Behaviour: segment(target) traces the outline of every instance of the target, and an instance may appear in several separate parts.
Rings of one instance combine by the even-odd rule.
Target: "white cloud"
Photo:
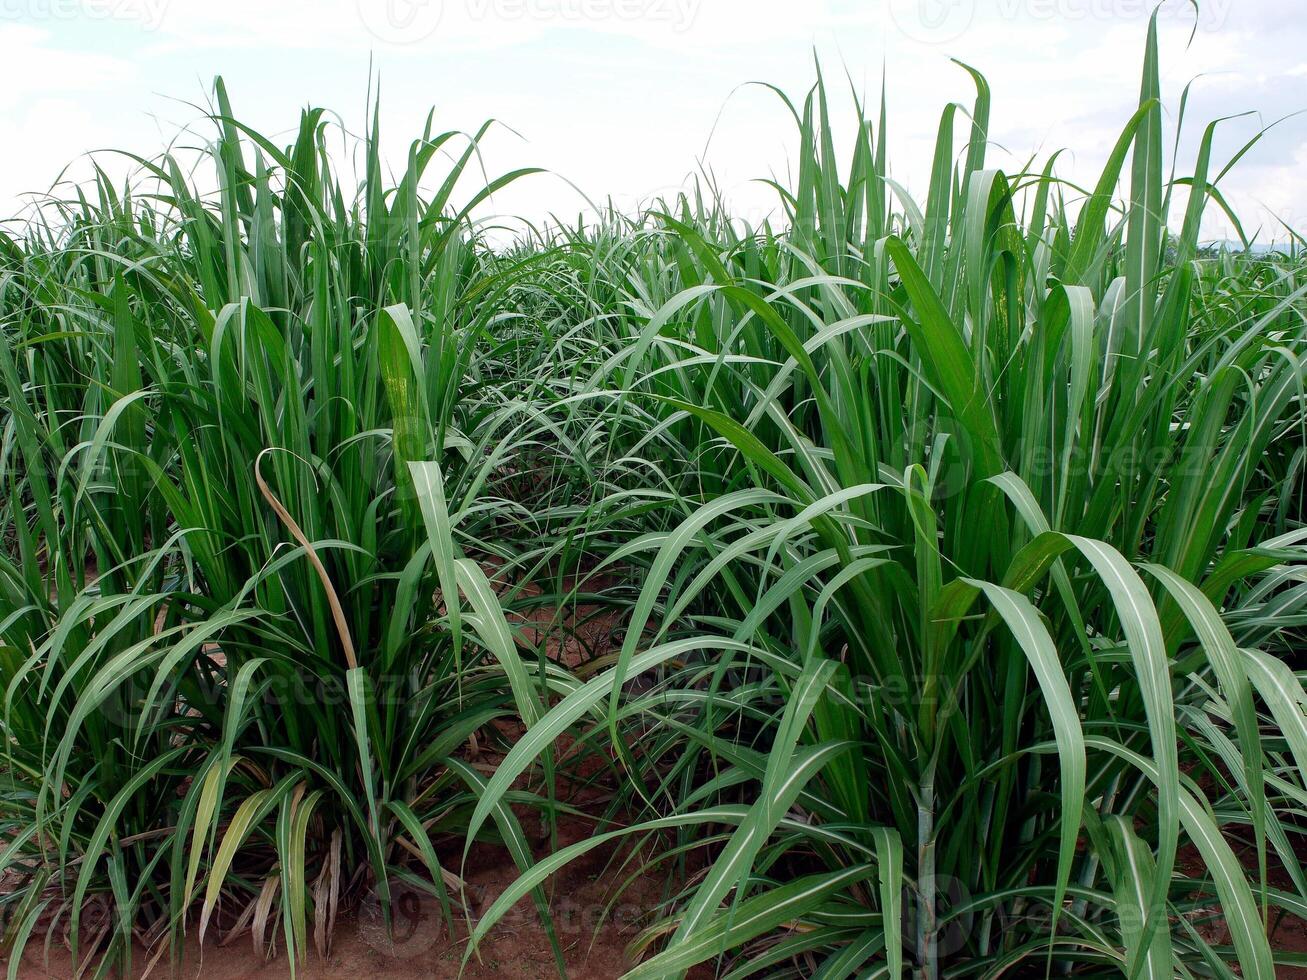
[[[526,142],[502,133],[487,147],[491,170],[536,164],[558,171],[596,198],[630,203],[675,186],[695,168],[715,123],[707,161],[723,190],[754,217],[774,200],[754,179],[785,174],[793,127],[774,96],[739,85],[752,80],[775,82],[799,99],[811,81],[813,48],[822,55],[842,134],[854,129],[843,73],[875,103],[883,67],[889,79],[891,162],[896,176],[918,192],[925,186],[940,109],[951,99],[969,106],[975,91],[953,55],[985,72],[993,91],[991,162],[1011,168],[1066,147],[1059,172],[1075,182],[1092,182],[1138,98],[1138,75],[1151,0],[832,0],[801,5],[784,0],[245,0],[81,0],[101,6],[99,19],[38,18],[0,23],[0,137],[28,148],[21,164],[0,171],[0,211],[24,189],[44,186],[73,155],[97,145],[115,145],[150,154],[199,112],[177,99],[201,104],[213,74],[225,75],[239,114],[265,133],[284,134],[308,101],[340,110],[352,126],[360,123],[370,65],[381,74],[387,151],[399,161],[432,103],[439,126],[469,129],[493,115],[522,133]],[[1164,95],[1173,115],[1182,87],[1195,77],[1181,162],[1190,158],[1205,119],[1257,108],[1270,120],[1299,107],[1307,93],[1301,53],[1307,29],[1291,16],[1294,0],[1235,6],[1228,0],[1206,1],[1196,32],[1188,3],[1164,4],[1160,25]],[[1274,200],[1294,214],[1307,211],[1292,160],[1305,124],[1292,120],[1262,143],[1227,181],[1230,198],[1252,210]],[[574,213],[584,202],[561,180],[538,178],[497,196],[502,211]],[[1223,123],[1217,150],[1228,155],[1255,131],[1256,119]],[[167,3],[154,17],[126,17],[124,4]]]
[[[106,85],[118,84],[134,74],[135,68],[129,60],[106,52],[71,50],[59,46],[51,29],[0,20],[0,49],[5,52],[0,61],[0,112],[22,111],[31,105],[31,100],[44,93],[57,92],[75,93]]]

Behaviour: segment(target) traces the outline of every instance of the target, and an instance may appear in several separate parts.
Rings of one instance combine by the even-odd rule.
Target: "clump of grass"
[[[602,843],[632,840],[631,867],[669,870],[676,887],[632,946],[632,977],[675,976],[710,961],[726,976],[1010,975],[1019,973],[1267,976],[1295,959],[1267,942],[1279,914],[1307,912],[1307,880],[1297,858],[1307,756],[1307,699],[1295,668],[1303,618],[1304,296],[1301,256],[1201,249],[1200,219],[1221,198],[1209,127],[1191,176],[1166,177],[1155,30],[1149,30],[1140,102],[1091,192],[1070,189],[1049,164],[1003,173],[986,160],[990,89],[977,72],[972,108],[946,107],[924,203],[889,178],[886,117],[859,118],[850,161],[839,161],[823,81],[795,105],[800,167],[775,224],[742,228],[711,194],[685,195],[648,212],[490,248],[467,214],[515,172],[450,205],[482,135],[422,134],[397,180],[385,179],[373,126],[357,192],[336,179],[316,110],[284,149],[238,123],[218,85],[214,142],[204,150],[221,190],[199,195],[171,156],[150,162],[126,192],[102,179],[19,238],[0,241],[0,464],[7,557],[0,559],[0,678],[6,691],[2,871],[19,871],[24,884],[3,898],[13,959],[36,930],[66,920],[76,954],[128,968],[136,939],[162,955],[188,927],[281,938],[293,964],[359,893],[403,881],[460,915],[456,840],[498,839],[524,873],[474,924],[469,952],[515,902],[531,894],[548,924],[544,887],[551,872]],[[511,803],[556,813],[554,741],[563,733],[622,780],[604,831],[534,863]],[[571,672],[552,662],[513,613],[585,600],[622,617],[618,647]],[[460,746],[507,716],[527,727],[493,773],[468,764]],[[436,155],[458,147],[434,194],[419,191]]]
[[[184,929],[252,931],[261,946],[279,931],[292,963],[312,939],[324,950],[338,909],[372,889],[386,911],[389,883],[401,880],[430,891],[453,923],[459,876],[439,865],[432,841],[461,830],[484,777],[460,759],[461,745],[500,717],[537,718],[544,681],[534,655],[524,660],[482,566],[464,553],[517,557],[533,549],[562,485],[524,507],[490,493],[493,481],[534,439],[540,420],[507,388],[544,348],[524,337],[511,346],[490,331],[513,277],[449,200],[482,135],[424,132],[398,181],[384,181],[375,126],[363,146],[367,175],[352,201],[333,173],[322,113],[305,112],[293,143],[282,150],[235,120],[218,83],[214,142],[202,150],[222,186],[215,198],[198,196],[174,157],[145,162],[138,188],[120,194],[102,177],[92,197],[46,205],[58,222],[7,245],[3,274],[3,520],[12,549],[0,562],[5,708],[4,870],[25,874],[26,886],[5,896],[15,959],[37,922],[67,921],[72,949],[129,968],[134,938],[161,950]],[[438,152],[463,144],[430,200],[416,195]],[[502,808],[496,834],[525,863],[527,852],[516,816]],[[115,910],[92,936],[80,924],[93,901]],[[510,173],[474,193],[472,203],[519,175]]]
[[[990,91],[979,75],[968,125],[946,108],[926,202],[913,202],[887,177],[885,122],[860,124],[847,171],[836,160],[823,84],[791,110],[799,130],[799,184],[783,191],[784,229],[736,230],[698,202],[678,200],[630,232],[614,227],[565,243],[603,271],[576,278],[576,292],[611,314],[596,325],[602,343],[584,390],[610,393],[604,424],[671,492],[663,523],[612,553],[643,570],[625,641],[613,667],[574,689],[505,759],[478,805],[473,830],[557,730],[580,723],[597,749],[615,751],[647,822],[611,835],[650,835],[649,860],[684,867],[687,848],[708,853],[708,871],[690,877],[633,950],[652,953],[629,976],[668,976],[725,956],[725,975],[988,975],[1034,970],[1201,976],[1237,963],[1246,976],[1270,976],[1292,957],[1271,950],[1266,924],[1303,906],[1297,806],[1303,790],[1304,696],[1292,656],[1301,623],[1304,291],[1298,259],[1200,250],[1199,219],[1217,191],[1209,128],[1192,177],[1168,181],[1162,155],[1156,36],[1150,31],[1140,105],[1090,195],[1072,202],[1050,166],[1008,175],[986,164]],[[480,920],[478,937],[529,887],[606,837],[542,861]],[[1180,877],[1180,851],[1196,855],[1206,874]],[[1180,186],[1189,197],[1171,232],[1169,203]],[[1294,886],[1270,885],[1271,864]],[[653,687],[629,682],[659,670]],[[1229,931],[1213,942],[1213,917]]]

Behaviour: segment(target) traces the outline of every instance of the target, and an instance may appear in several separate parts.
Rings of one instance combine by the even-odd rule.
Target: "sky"
[[[754,223],[773,211],[776,196],[760,179],[787,176],[797,133],[779,99],[761,81],[801,98],[814,79],[814,55],[840,96],[852,89],[876,106],[886,77],[890,160],[895,179],[922,197],[940,113],[949,100],[971,105],[975,88],[954,57],[982,71],[994,91],[989,164],[1011,171],[1062,148],[1058,175],[1090,185],[1136,104],[1150,0],[221,0],[0,0],[0,214],[12,215],[61,176],[84,176],[87,153],[112,148],[151,157],[173,142],[189,146],[209,137],[203,116],[216,75],[224,76],[237,116],[268,136],[288,140],[305,105],[328,107],[355,133],[364,123],[370,79],[380,79],[383,146],[398,167],[432,107],[437,128],[472,131],[490,117],[499,122],[482,148],[487,172],[537,165],[548,170],[498,194],[482,213],[568,219],[587,211],[587,198],[628,207],[677,190],[694,173],[709,173],[736,213]],[[1307,28],[1301,0],[1202,0],[1167,0],[1159,14],[1163,92],[1172,140],[1184,86],[1193,82],[1179,144],[1178,172],[1188,173],[1206,122],[1223,117],[1216,144],[1219,166],[1262,128],[1272,127],[1219,185],[1250,233],[1267,242],[1286,238],[1280,222],[1307,231],[1307,114]],[[1203,226],[1207,238],[1232,238],[1229,221],[1213,206]],[[852,136],[857,124],[850,99],[834,104],[835,128]],[[128,173],[126,157],[104,152],[95,157],[115,176]]]

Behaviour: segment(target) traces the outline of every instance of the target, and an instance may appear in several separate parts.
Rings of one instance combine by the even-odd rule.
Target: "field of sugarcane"
[[[982,75],[958,73],[974,95],[944,110],[924,198],[890,177],[891,128],[875,105],[841,120],[821,83],[792,103],[795,179],[775,182],[776,218],[749,228],[709,192],[680,194],[646,209],[496,242],[473,212],[524,171],[484,177],[475,134],[424,131],[396,171],[383,160],[376,124],[357,143],[360,176],[344,178],[335,117],[305,110],[287,145],[247,128],[217,83],[208,142],[196,160],[139,155],[127,184],[102,174],[0,236],[0,905],[11,978],[24,952],[65,945],[88,976],[184,968],[185,940],[247,936],[294,972],[328,950],[334,928],[370,895],[390,923],[398,892],[428,896],[470,963],[511,907],[540,917],[561,973],[566,958],[550,913],[551,880],[597,848],[613,848],[616,887],[636,873],[665,882],[625,950],[630,977],[1085,976],[1271,978],[1307,960],[1275,940],[1280,924],[1307,916],[1307,697],[1304,693],[1307,266],[1297,250],[1202,245],[1201,220],[1226,205],[1211,127],[1188,166],[1173,161],[1154,29],[1146,44],[1140,101],[1092,187],[1062,181],[1052,158],[993,170],[987,138],[991,93]],[[500,848],[519,869],[507,891],[476,908],[463,891],[464,859],[473,845]],[[576,784],[606,788],[585,813],[593,832],[542,854],[529,838],[577,809]]]

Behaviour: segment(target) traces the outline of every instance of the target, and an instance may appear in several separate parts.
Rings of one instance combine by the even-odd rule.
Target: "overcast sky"
[[[1059,174],[1090,183],[1136,103],[1149,3],[1141,0],[311,0],[0,0],[0,213],[14,214],[25,192],[46,190],[65,165],[91,150],[110,147],[152,155],[200,119],[214,75],[224,75],[238,116],[266,134],[286,137],[309,102],[337,111],[354,128],[363,120],[370,65],[381,79],[385,146],[398,165],[431,106],[441,129],[471,129],[491,116],[505,125],[485,147],[489,169],[537,165],[560,175],[536,177],[496,197],[495,211],[541,219],[552,213],[575,215],[585,204],[571,185],[626,206],[675,189],[688,174],[706,166],[741,213],[756,219],[774,199],[755,179],[785,174],[796,134],[775,96],[747,81],[773,82],[799,99],[813,79],[813,51],[843,92],[845,73],[874,105],[883,69],[888,78],[890,159],[896,178],[921,195],[941,108],[949,101],[972,102],[971,81],[949,58],[957,57],[985,73],[994,91],[991,165],[1012,169],[1064,147]],[[1185,84],[1194,79],[1179,165],[1184,173],[1207,120],[1251,111],[1223,125],[1219,145],[1226,157],[1261,127],[1307,108],[1307,23],[1300,0],[1205,0],[1197,17],[1187,0],[1169,0],[1161,18],[1163,86],[1171,125]],[[1260,227],[1262,240],[1285,237],[1274,216],[1303,231],[1307,222],[1307,115],[1281,121],[1221,184],[1251,232]],[[1229,227],[1213,208],[1204,233],[1226,238]],[[849,133],[854,119],[843,102],[836,120]]]

